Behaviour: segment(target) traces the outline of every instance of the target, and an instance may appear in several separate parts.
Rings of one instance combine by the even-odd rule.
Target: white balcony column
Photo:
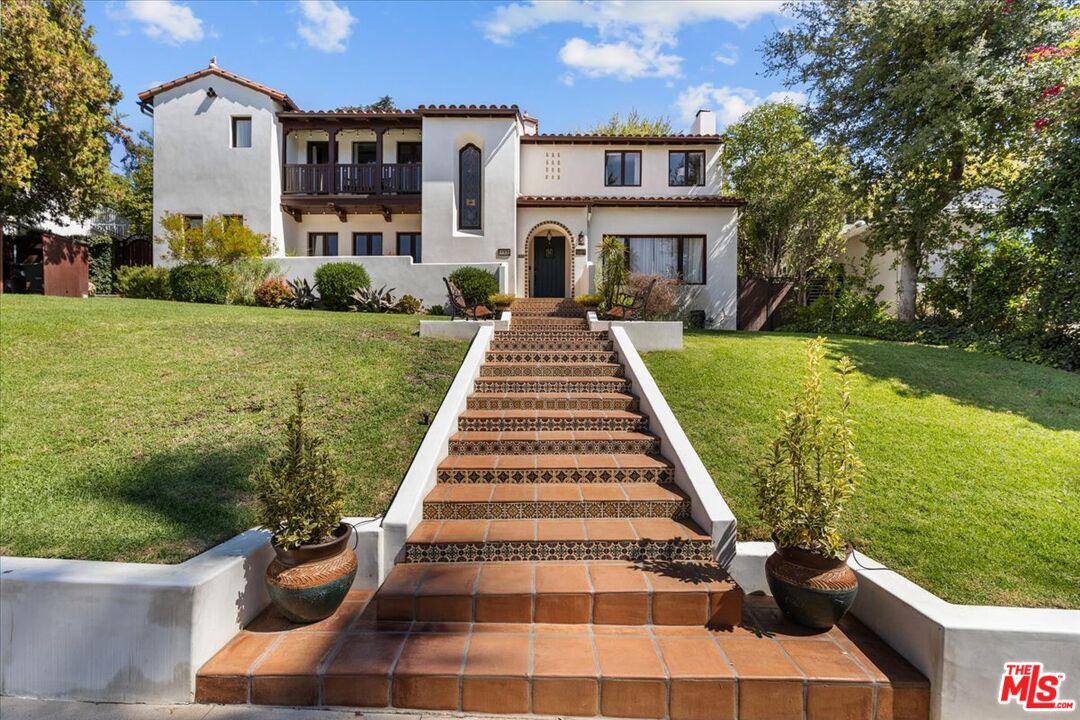
[[[330,172],[330,176],[328,184],[329,193],[332,195],[337,193],[338,159],[337,132],[337,128],[328,129],[328,157]]]

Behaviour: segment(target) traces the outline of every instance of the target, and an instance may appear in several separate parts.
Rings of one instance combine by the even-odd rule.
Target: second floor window
[[[307,160],[307,164],[325,164],[329,162],[329,141],[308,141],[306,146]]]
[[[420,142],[406,142],[402,141],[397,143],[397,163],[420,163],[422,155],[422,146]]]
[[[704,157],[704,151],[670,151],[669,156],[669,186],[675,187],[692,186],[705,186]]]
[[[376,146],[375,142],[358,141],[352,143],[352,164],[371,164],[376,162]]]
[[[338,237],[337,233],[315,233],[313,232],[308,234],[308,256],[337,256],[338,252]]]
[[[240,117],[239,116],[231,118],[231,146],[234,148],[250,148],[252,143],[252,122],[250,117]]]
[[[641,151],[606,151],[605,156],[605,186],[641,186]]]
[[[482,220],[481,209],[482,196],[481,187],[482,176],[481,152],[479,148],[469,143],[461,149],[459,155],[459,229],[480,229]]]

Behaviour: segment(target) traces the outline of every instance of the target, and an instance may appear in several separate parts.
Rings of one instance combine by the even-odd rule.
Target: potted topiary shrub
[[[322,441],[305,427],[303,387],[298,383],[294,390],[295,410],[286,422],[286,443],[281,452],[256,471],[253,478],[257,493],[259,524],[272,533],[271,543],[276,556],[266,570],[266,584],[272,603],[290,621],[302,623],[314,622],[330,616],[346,597],[357,572],[357,561],[349,542],[353,528],[342,520],[344,497],[340,473],[322,446]]]
[[[857,578],[846,562],[852,551],[838,529],[838,522],[864,468],[854,451],[854,427],[849,415],[851,362],[845,355],[837,365],[839,404],[834,415],[822,408],[822,383],[821,362],[824,355],[824,338],[806,342],[806,375],[803,389],[790,410],[782,410],[779,416],[781,431],[772,443],[769,457],[756,469],[756,487],[762,518],[771,529],[776,550],[766,561],[766,576],[772,595],[783,613],[792,621],[811,628],[824,629],[832,627],[850,608],[857,593]]]

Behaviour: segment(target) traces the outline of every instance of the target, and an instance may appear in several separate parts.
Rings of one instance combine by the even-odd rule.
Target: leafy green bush
[[[114,290],[113,249],[113,243],[112,238],[106,235],[97,234],[89,236],[89,281],[93,286],[95,295],[111,294]]]
[[[184,302],[219,304],[227,303],[228,281],[227,272],[222,266],[190,263],[171,268],[169,280],[173,299]]]
[[[466,266],[459,268],[451,273],[448,279],[459,288],[465,300],[469,303],[485,303],[491,295],[499,292],[498,281],[495,275],[479,268]]]
[[[186,217],[178,214],[165,214],[160,221],[165,233],[159,240],[168,246],[171,258],[179,261],[205,263],[210,262],[231,263],[242,258],[261,258],[271,254],[272,244],[269,236],[254,232],[241,220],[225,216],[211,216],[199,227],[190,227]]]
[[[595,308],[599,306],[602,301],[603,297],[600,293],[587,293],[575,296],[574,300],[577,303],[588,308]]]
[[[508,308],[516,299],[516,295],[512,293],[495,293],[490,295],[487,300],[490,306],[500,309]]]
[[[837,365],[839,409],[836,415],[826,413],[822,407],[822,385],[821,362],[824,356],[824,338],[806,341],[807,366],[803,389],[790,410],[781,410],[779,414],[780,433],[771,443],[769,457],[755,470],[756,486],[762,519],[772,529],[779,548],[800,548],[838,559],[846,557],[847,544],[837,526],[846,503],[854,492],[863,464],[854,451],[854,426],[849,416],[850,394],[850,376],[855,367],[845,355]]]
[[[255,289],[264,281],[280,274],[280,267],[275,261],[260,258],[241,258],[221,266],[225,270],[227,281],[227,303],[241,305],[256,305]]]
[[[404,314],[415,314],[419,313],[422,307],[422,302],[417,298],[409,294],[405,294],[397,301],[396,312]]]
[[[277,545],[286,549],[328,541],[340,524],[344,508],[344,492],[342,477],[333,460],[322,447],[322,440],[306,428],[302,386],[298,383],[294,390],[295,410],[286,421],[285,441],[283,449],[252,475],[257,497],[257,515],[259,524],[271,532]]]
[[[602,298],[601,305],[604,309],[610,308],[617,293],[626,285],[629,274],[626,253],[626,246],[620,238],[613,236],[604,236],[601,245],[599,279],[596,289]]]
[[[370,278],[366,270],[363,266],[353,263],[338,262],[321,265],[315,272],[315,279],[321,299],[322,307],[328,310],[341,311],[349,309],[350,299],[353,293],[359,289],[370,287]]]
[[[253,293],[256,304],[265,307],[280,307],[286,305],[290,299],[294,296],[292,290],[282,278],[276,277],[263,280],[254,290]]]
[[[115,288],[116,292],[124,297],[165,300],[171,299],[170,269],[164,267],[144,266],[125,266],[117,269]]]
[[[446,312],[444,306],[439,304],[437,304],[429,307],[426,313],[430,316],[445,316]]]

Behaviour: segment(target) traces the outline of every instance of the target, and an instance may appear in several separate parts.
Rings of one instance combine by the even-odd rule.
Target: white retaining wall
[[[480,263],[415,263],[410,256],[385,256],[331,256],[274,258],[287,280],[305,279],[313,285],[315,281],[315,271],[324,264],[342,262],[362,265],[367,270],[374,288],[386,287],[394,290],[395,298],[408,293],[418,298],[426,305],[448,305],[448,296],[443,280],[458,268],[468,266],[477,267],[496,275],[499,283],[500,292],[507,292],[507,264],[498,262]]]
[[[683,350],[683,324],[679,321],[620,321],[598,320],[596,312],[591,311],[587,313],[590,330],[595,331],[609,330],[612,326],[623,328],[635,347],[639,352],[646,352],[666,350]]]
[[[1023,717],[1027,714],[1015,703],[1003,705],[998,702],[1004,664],[1012,662],[1043,662],[1045,673],[1066,673],[1060,698],[1080,701],[1080,610],[1069,610],[961,605],[951,604],[866,556],[856,553],[849,563],[858,577],[859,589],[852,613],[922,672],[931,682],[931,720],[967,719],[1006,720]],[[768,592],[763,563],[774,550],[772,543],[762,542],[738,542],[730,573],[747,592]]]
[[[632,382],[632,392],[638,395],[642,412],[649,416],[649,430],[661,439],[661,454],[674,464],[675,482],[691,499],[691,514],[695,522],[710,533],[716,557],[726,567],[735,556],[736,520],[673,413],[630,339],[627,328],[616,322],[610,330],[610,336],[625,368],[626,377]],[[639,323],[646,326],[653,323]]]

